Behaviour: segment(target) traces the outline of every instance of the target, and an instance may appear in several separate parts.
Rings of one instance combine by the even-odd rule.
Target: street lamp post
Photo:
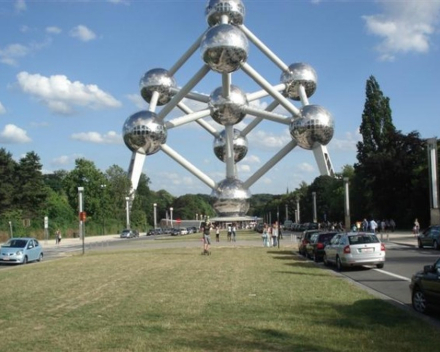
[[[316,192],[312,192],[313,204],[313,222],[316,223],[317,223],[317,216],[316,199]]]
[[[84,241],[84,235],[83,208],[83,197],[84,187],[78,187],[78,192],[79,216],[79,235],[82,240],[82,252],[84,255],[85,250]]]
[[[300,205],[299,198],[296,198],[296,213],[297,217],[296,222],[299,223],[300,223],[301,219],[300,221]]]
[[[14,237],[13,236],[12,223],[13,222],[9,221],[10,234],[10,238]]]
[[[170,214],[171,224],[171,228],[173,228],[173,209],[174,208],[170,207]]]
[[[345,228],[348,232],[351,226],[350,214],[349,197],[349,179],[348,177],[344,177],[343,179],[344,183],[344,193],[345,197],[344,202],[344,208],[345,224]]]
[[[126,228],[129,229],[130,229],[130,224],[129,209],[129,205],[130,197],[126,197],[125,200],[126,198]]]
[[[105,197],[104,195],[106,187],[106,184],[101,184],[102,196],[102,202],[103,204],[101,212],[102,212],[102,232],[104,236],[105,234],[105,218],[106,214],[105,207]]]
[[[154,229],[156,229],[157,225],[157,203],[155,203],[153,204],[154,210]]]

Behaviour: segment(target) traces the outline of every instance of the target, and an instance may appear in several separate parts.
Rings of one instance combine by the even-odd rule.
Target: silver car
[[[374,265],[378,268],[383,268],[385,263],[386,253],[385,245],[381,242],[374,233],[358,232],[352,232],[348,233],[341,233],[336,235],[332,239],[329,244],[325,246],[323,259],[325,265],[335,264],[338,270],[341,270],[346,267],[369,265]]]
[[[0,263],[7,264],[25,264],[32,261],[41,261],[43,258],[43,252],[42,247],[38,241],[34,238],[11,238],[5,243],[1,246],[0,253]]]

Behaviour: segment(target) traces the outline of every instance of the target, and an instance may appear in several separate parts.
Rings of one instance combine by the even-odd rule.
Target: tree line
[[[343,178],[348,178],[350,185],[350,210],[352,222],[368,219],[395,219],[398,228],[410,229],[414,218],[418,218],[423,227],[430,224],[430,199],[427,142],[415,131],[405,134],[394,126],[389,99],[384,96],[376,79],[372,76],[366,81],[366,98],[360,126],[362,141],[357,143],[357,162],[353,165],[345,165],[336,177],[319,176],[309,185],[303,181],[295,190],[278,195],[258,194],[251,197],[248,215],[274,221],[295,220],[295,208],[299,202],[302,222],[313,221],[313,210],[312,193],[315,192],[318,221],[344,221],[344,193]],[[33,151],[28,153],[18,161],[14,160],[11,153],[1,147],[0,156],[0,236],[5,237],[13,231],[14,236],[34,235],[42,239],[44,216],[49,218],[49,233],[52,237],[58,227],[66,236],[75,236],[78,228],[78,187],[84,187],[84,209],[87,213],[86,234],[118,233],[126,225],[126,201],[131,185],[126,171],[114,164],[105,171],[98,170],[92,161],[82,158],[76,160],[72,171],[61,170],[48,174],[43,174],[39,156]],[[132,227],[144,231],[153,225],[153,204],[157,204],[157,219],[166,218],[173,207],[173,218],[194,219],[196,214],[214,216],[213,199],[208,195],[198,194],[175,197],[165,190],[151,191],[149,177],[142,173],[130,213],[130,223]]]

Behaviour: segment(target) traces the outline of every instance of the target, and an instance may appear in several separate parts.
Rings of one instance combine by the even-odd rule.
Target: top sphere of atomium
[[[316,72],[310,65],[303,63],[296,63],[289,66],[289,70],[287,72],[283,72],[281,76],[281,82],[286,84],[287,86],[284,92],[284,95],[294,100],[300,101],[300,98],[298,88],[301,84],[304,87],[307,98],[313,95],[316,89],[317,85],[317,76]]]
[[[123,138],[126,145],[131,151],[147,155],[155,154],[160,148],[161,144],[165,143],[167,138],[167,131],[162,121],[158,119],[155,113],[148,111],[140,111],[128,117],[123,126]]]
[[[240,25],[243,24],[245,15],[245,8],[241,0],[209,0],[206,6],[205,13],[208,25],[212,27],[222,22],[221,17],[225,14],[228,18],[228,23],[236,25]]]
[[[234,162],[236,163],[242,160],[246,155],[248,151],[248,143],[246,137],[241,135],[240,130],[233,128],[233,148]],[[214,153],[219,160],[225,162],[226,160],[226,130],[223,130],[219,135],[219,136],[214,139],[213,147]]]
[[[248,101],[246,96],[242,90],[236,86],[231,85],[229,91],[229,96],[224,99],[223,92],[223,88],[221,87],[216,88],[210,95],[210,100],[208,105],[210,107],[212,119],[221,125],[236,124],[242,121],[246,114],[242,109],[248,106]]]
[[[233,178],[227,178],[218,183],[216,190],[213,190],[211,196],[215,198],[214,204],[213,206],[219,216],[224,217],[238,217],[245,216],[248,210],[250,205],[249,201],[251,197],[251,193],[248,189],[244,188],[243,184],[240,180]]]
[[[290,132],[292,137],[298,144],[298,145],[304,149],[311,150],[319,144],[324,145],[328,144],[332,139],[334,132],[334,123],[332,115],[323,107],[316,105],[306,105],[300,109],[300,113],[301,117],[293,120],[290,126]]]
[[[177,87],[174,77],[170,75],[168,71],[164,69],[159,68],[155,68],[145,73],[145,75],[141,78],[140,83],[140,91],[141,95],[146,102],[150,104],[152,96],[154,92],[159,92],[159,98],[156,105],[161,106],[166,104],[172,99],[171,88]]]
[[[244,62],[246,62],[248,55],[249,44],[247,38],[243,32],[235,26],[228,24],[221,24],[211,27],[203,36],[200,47],[201,55],[204,62],[213,70],[220,73],[230,73],[239,69]]]

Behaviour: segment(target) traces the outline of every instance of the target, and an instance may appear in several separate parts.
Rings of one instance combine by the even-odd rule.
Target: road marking
[[[411,279],[404,277],[390,272],[384,271],[386,270],[376,269],[372,269],[374,270],[390,276],[401,279],[405,281],[406,281],[410,282],[411,280]]]

